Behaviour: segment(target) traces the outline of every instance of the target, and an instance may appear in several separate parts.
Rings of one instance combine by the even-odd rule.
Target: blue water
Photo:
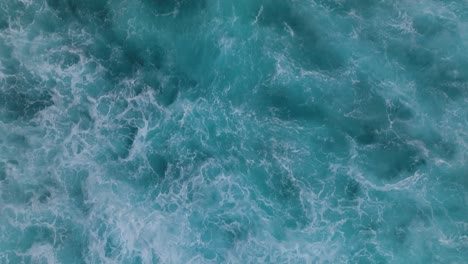
[[[0,263],[406,263],[468,263],[468,2],[464,0],[371,1],[367,0],[11,0],[0,0]]]

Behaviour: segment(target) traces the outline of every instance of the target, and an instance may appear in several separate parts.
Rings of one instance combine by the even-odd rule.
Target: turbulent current
[[[153,263],[468,263],[468,4],[467,0],[141,0],[0,0],[0,263],[122,263],[126,264]]]

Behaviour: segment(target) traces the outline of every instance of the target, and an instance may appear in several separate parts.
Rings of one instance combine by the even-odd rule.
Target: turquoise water
[[[0,0],[0,263],[434,263],[468,263],[468,1],[275,0]]]

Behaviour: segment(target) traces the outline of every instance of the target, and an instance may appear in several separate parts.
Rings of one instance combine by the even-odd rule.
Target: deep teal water
[[[272,0],[0,0],[0,263],[426,263],[468,263],[468,1]]]

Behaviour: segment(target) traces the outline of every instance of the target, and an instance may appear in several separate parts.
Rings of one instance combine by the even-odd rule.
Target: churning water
[[[429,0],[13,0],[0,0],[0,263],[390,263],[467,263],[468,253],[468,1]]]

